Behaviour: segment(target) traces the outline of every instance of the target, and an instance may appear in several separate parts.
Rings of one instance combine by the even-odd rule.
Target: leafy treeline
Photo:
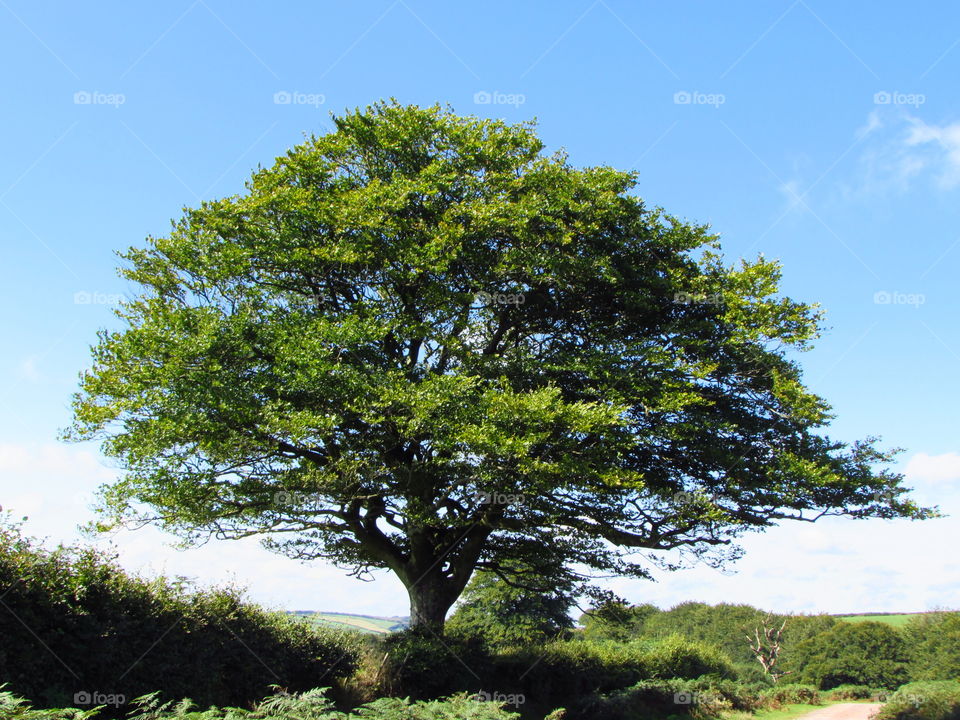
[[[824,690],[849,683],[894,689],[909,681],[952,680],[960,678],[960,612],[939,612],[915,615],[902,629],[875,620],[850,623],[828,615],[777,615],[746,605],[686,602],[664,611],[652,605],[632,606],[611,602],[582,616],[584,638],[595,641],[612,640],[623,642],[676,635],[717,647],[732,659],[742,679],[762,679],[763,671],[747,640],[759,627],[783,627],[779,666],[790,682],[810,683]]]
[[[264,698],[273,683],[300,692],[351,674],[357,666],[360,640],[353,635],[315,629],[306,623],[243,601],[241,592],[231,588],[192,590],[181,581],[130,577],[108,556],[89,548],[67,547],[47,550],[0,517],[0,686],[45,706],[94,703],[98,698],[131,698],[161,689],[166,698],[190,697],[202,704],[244,704]]]

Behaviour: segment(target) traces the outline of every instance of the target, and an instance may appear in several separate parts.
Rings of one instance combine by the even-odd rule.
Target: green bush
[[[50,552],[20,534],[18,527],[0,524],[0,586],[4,591],[0,620],[0,683],[9,683],[10,690],[42,706],[68,706],[79,693],[98,693],[131,699],[160,687],[168,697],[193,697],[203,704],[240,705],[263,698],[274,683],[298,692],[349,674],[356,668],[360,641],[356,634],[316,629],[303,621],[244,602],[242,593],[232,588],[192,591],[182,582],[128,576],[111,558],[92,549],[60,547]]]
[[[877,720],[960,720],[960,681],[926,681],[905,684],[892,694],[877,716]]]
[[[378,690],[385,695],[409,696],[414,699],[431,699],[463,691],[476,692],[490,689],[484,679],[490,677],[491,659],[487,646],[476,637],[451,635],[442,638],[419,635],[409,630],[392,634],[383,639],[382,649],[385,655]]]
[[[899,631],[887,624],[873,621],[854,623],[839,623],[799,644],[791,655],[791,663],[799,669],[795,676],[798,681],[814,684],[825,691],[844,684],[867,685],[880,688],[893,689],[907,681],[908,658],[907,645]]]
[[[606,692],[628,686],[647,676],[645,651],[641,646],[616,643],[599,643],[584,641],[555,641],[538,648],[532,647],[498,655],[492,684],[510,691],[522,692],[539,705],[560,704],[598,692]]]
[[[647,720],[652,717],[668,717],[680,715],[688,715],[695,719],[713,718],[736,711],[749,713],[761,708],[763,701],[759,694],[754,690],[734,681],[711,678],[702,678],[694,680],[674,679],[647,680],[642,681],[628,688],[590,698],[573,707],[569,716],[570,720],[601,718],[605,720]]]
[[[406,696],[422,701],[461,692],[486,693],[486,697],[523,696],[528,705],[547,712],[561,705],[566,706],[595,693],[607,693],[629,687],[642,680],[665,678],[691,679],[706,676],[729,680],[737,676],[730,659],[709,645],[687,641],[675,636],[656,641],[623,643],[590,641],[581,639],[552,641],[544,644],[500,649],[495,652],[474,636],[449,634],[441,638],[420,635],[407,631],[376,640],[377,648],[369,653],[361,675],[369,679],[364,686],[377,695]]]
[[[733,667],[737,678],[742,684],[760,686],[764,688],[771,687],[773,684],[772,680],[759,663],[755,661],[753,663],[747,664],[739,662],[734,662]]]
[[[492,681],[493,686],[512,692],[522,692],[530,700],[541,706],[566,705],[588,696],[612,692],[629,687],[640,681],[663,678],[690,679],[710,675],[720,678],[733,678],[735,673],[730,660],[715,648],[702,643],[689,642],[677,637],[669,637],[660,641],[627,643],[578,641],[557,641],[536,649],[531,648],[497,656],[494,661],[496,676]]]
[[[803,660],[802,654],[803,642],[834,628],[839,624],[844,622],[832,616],[820,614],[818,615],[801,615],[789,617],[783,632],[782,645],[779,661],[780,671],[790,671],[794,677],[803,669],[799,662]],[[797,649],[801,648],[801,657],[797,656]]]
[[[782,684],[763,691],[762,696],[767,703],[775,707],[791,704],[812,704],[816,705],[822,703],[822,696],[816,686],[803,684]]]
[[[681,678],[697,678],[707,674],[730,679],[736,677],[736,672],[730,659],[714,646],[703,642],[688,641],[677,635],[671,635],[651,644],[644,660],[647,677],[654,679]]]
[[[585,613],[581,620],[584,625],[583,636],[592,639],[610,639],[624,641],[641,638],[652,639],[678,635],[690,641],[701,642],[717,647],[735,663],[738,668],[754,668],[741,674],[749,682],[762,681],[764,674],[755,657],[746,636],[765,623],[779,628],[785,619],[780,662],[782,669],[789,669],[793,649],[802,642],[833,627],[840,621],[828,615],[801,615],[789,616],[772,614],[748,605],[722,604],[710,605],[699,602],[683,602],[668,610],[660,610],[652,605],[631,606],[620,603],[611,602]],[[792,669],[798,669],[795,663]]]
[[[938,612],[914,616],[903,630],[908,645],[910,658],[909,669],[911,680],[951,680],[960,679],[960,612]]]
[[[680,635],[690,640],[708,643],[720,649],[737,663],[756,663],[745,636],[759,626],[769,614],[753,606],[721,603],[713,606],[698,602],[683,602],[666,611],[650,615],[644,624],[644,636],[658,638],[674,635]]]
[[[873,699],[885,694],[882,690],[871,688],[870,686],[862,685],[844,684],[834,688],[827,693],[827,698],[831,700],[843,701],[854,700]]]

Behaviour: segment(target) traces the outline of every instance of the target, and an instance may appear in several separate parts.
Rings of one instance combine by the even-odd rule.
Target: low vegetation
[[[279,612],[271,612],[245,601],[237,588],[192,589],[183,580],[145,579],[128,575],[108,556],[88,548],[66,547],[48,550],[20,533],[16,525],[0,524],[0,638],[0,683],[7,683],[19,694],[50,707],[102,696],[132,698],[161,688],[168,698],[192,697],[201,704],[243,705],[263,698],[274,683],[299,692],[315,688],[322,678],[327,685],[356,671],[362,643],[356,634],[321,630]]]
[[[761,711],[761,720],[790,720],[767,715],[834,702],[890,699],[880,720],[955,720],[960,702],[960,613],[941,612],[915,616],[903,628],[869,620],[851,623],[831,616],[774,616],[747,605],[683,603],[669,610],[614,602],[600,603],[584,616],[582,630],[563,619],[569,596],[532,598],[483,576],[470,589],[442,639],[407,630],[377,635],[324,629],[305,618],[270,611],[246,601],[236,588],[196,589],[181,579],[145,579],[125,574],[110,557],[83,547],[44,548],[10,523],[0,525],[0,583],[4,588],[0,654],[0,718],[8,720],[77,720],[123,718],[134,720],[341,720],[353,719],[560,720],[677,718],[743,720]],[[759,663],[747,637],[760,626],[782,630],[775,654],[779,683]]]
[[[881,710],[877,720],[957,720],[960,716],[960,682],[953,680],[915,682],[904,685],[895,692]]]
[[[514,713],[506,711],[494,703],[486,702],[462,695],[442,701],[411,702],[407,699],[383,698],[364,705],[353,712],[337,711],[323,688],[300,694],[276,694],[266,698],[250,710],[236,707],[200,709],[190,700],[162,703],[153,694],[138,698],[129,720],[469,720],[511,720],[519,716]],[[6,720],[90,720],[101,717],[98,710],[79,711],[70,709],[34,710],[30,704],[8,693],[0,693],[0,716]]]

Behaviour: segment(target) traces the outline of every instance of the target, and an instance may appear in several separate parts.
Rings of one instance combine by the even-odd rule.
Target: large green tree
[[[869,440],[847,446],[820,433],[830,416],[827,403],[806,389],[790,349],[803,349],[819,333],[818,309],[778,295],[779,266],[762,258],[728,267],[707,227],[688,224],[648,206],[632,193],[636,176],[607,167],[576,168],[561,154],[547,155],[532,126],[457,116],[447,110],[382,103],[334,118],[336,132],[309,139],[252,176],[244,193],[188,209],[168,234],[124,252],[123,276],[141,289],[118,309],[121,329],[102,332],[76,399],[71,438],[105,437],[103,449],[126,469],[120,480],[103,489],[104,522],[152,522],[190,541],[262,535],[268,546],[298,559],[325,558],[361,574],[382,567],[394,572],[409,590],[413,626],[437,632],[476,568],[509,573],[509,567],[647,576],[660,551],[681,548],[717,564],[736,556],[735,537],[785,519],[812,520],[828,515],[923,518],[931,514],[906,499],[901,477],[881,468],[891,457]]]

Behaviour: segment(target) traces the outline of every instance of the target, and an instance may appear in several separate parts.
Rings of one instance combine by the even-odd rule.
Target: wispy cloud
[[[922,153],[929,162],[929,166],[934,168],[937,175],[936,179],[940,186],[946,189],[953,189],[960,181],[960,122],[938,126],[926,123],[917,118],[909,118],[911,128],[905,141],[906,147],[915,149],[918,154]]]
[[[886,112],[879,110],[872,111],[863,125],[855,131],[855,136],[864,140],[863,150],[860,155],[857,176],[852,182],[844,183],[847,196],[873,196],[893,193],[903,194],[921,187],[928,189],[932,187],[941,191],[950,191],[960,185],[960,121],[941,124],[929,123],[901,107]]]

